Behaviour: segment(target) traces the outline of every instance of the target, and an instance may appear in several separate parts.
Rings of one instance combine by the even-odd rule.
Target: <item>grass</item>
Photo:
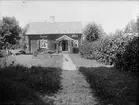
[[[12,61],[15,61],[15,58],[12,56],[5,57],[7,56],[3,57],[1,57],[0,60],[0,67],[4,67],[6,62],[6,65],[8,65],[12,64]]]
[[[74,64],[79,67],[97,67],[104,66],[109,67],[109,65],[106,65],[98,63],[96,60],[93,60],[81,58],[80,54],[70,54],[70,57]]]
[[[34,58],[37,59],[41,59],[42,64],[44,61],[45,65],[45,66],[56,67],[57,67],[61,68],[62,66],[62,62],[63,58],[62,60],[62,55],[55,55],[51,54],[53,55],[47,54],[40,54],[42,55],[38,55],[38,56]]]
[[[74,64],[77,64],[75,65],[80,67],[81,66],[87,67],[85,66],[89,67],[90,64],[91,66],[91,62],[88,62],[92,60],[86,60],[88,59],[81,58],[79,54],[70,54],[70,57]]]
[[[33,65],[41,65],[43,67],[57,67],[55,68],[59,67],[58,68],[62,67],[62,55],[52,55],[50,58],[50,54],[41,54],[43,55],[39,54],[41,55],[37,55],[37,57],[35,57],[32,55],[22,55],[16,56],[16,63],[18,63],[22,65],[28,65],[26,66],[31,67]]]
[[[95,93],[92,94],[95,94],[97,98],[98,96],[99,102],[100,100],[100,105],[106,105],[110,104],[115,105],[136,105],[138,92],[137,89],[137,78],[133,78],[133,77],[125,73],[119,71],[114,68],[102,67],[95,67],[90,68],[80,67],[79,70],[86,78],[87,82],[89,83],[93,93],[95,89]]]
[[[33,66],[30,68],[25,67],[20,65],[15,65],[17,66],[13,66],[2,68],[0,70],[0,104],[7,103],[20,104],[24,103],[26,105],[48,105],[50,104],[46,104],[38,97],[41,96],[48,95],[50,96],[54,94],[59,90],[61,86],[60,82],[61,78],[60,76],[61,74],[61,70],[60,68],[44,67],[37,66]]]

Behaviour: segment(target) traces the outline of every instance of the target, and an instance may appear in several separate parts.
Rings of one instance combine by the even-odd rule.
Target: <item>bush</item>
[[[7,56],[6,51],[7,50],[0,50],[0,57],[4,57]]]
[[[91,43],[90,43],[86,41],[84,41],[82,46],[79,47],[79,51],[82,57],[87,58],[87,57],[90,53],[91,49]]]
[[[137,36],[129,35],[125,36],[121,35],[117,35],[113,36],[110,36],[104,37],[98,40],[91,43],[84,43],[84,45],[80,47],[80,53],[82,57],[89,59],[94,59],[102,63],[110,65],[114,65],[115,67],[124,71],[132,72],[134,74],[138,75],[138,63],[137,59],[139,58],[139,54],[138,56],[139,51],[138,47],[139,37]]]
[[[44,51],[44,49],[37,49],[37,50],[33,52],[33,54],[35,57],[40,53]]]
[[[56,50],[47,50],[42,53],[46,54],[51,54],[56,53]]]
[[[115,64],[116,56],[118,53],[123,54],[125,51],[125,47],[133,38],[133,36],[126,36],[120,35],[117,35],[113,36],[107,36],[103,37],[100,39],[91,43],[84,42],[86,43],[82,44],[84,45],[80,47],[80,53],[82,57],[89,59],[94,59],[102,63],[110,65]]]
[[[75,47],[74,46],[72,50],[74,50],[71,52],[75,53],[79,53],[79,48]]]
[[[0,57],[3,57],[4,56],[2,51],[0,51]]]
[[[138,63],[137,59],[139,58],[139,49],[137,48],[139,48],[138,44],[139,40],[139,37],[134,37],[132,41],[127,44],[129,45],[126,45],[124,53],[118,53],[116,56],[116,61],[115,65],[116,67],[121,69],[125,71],[134,72],[136,72],[138,75],[138,70],[137,72],[138,68]]]
[[[33,55],[36,57],[39,53],[37,52],[39,51],[34,51]]]
[[[56,53],[56,50],[51,50],[47,49],[43,48],[45,49],[39,48],[41,49],[37,49],[33,54],[35,57],[39,54],[51,54]]]

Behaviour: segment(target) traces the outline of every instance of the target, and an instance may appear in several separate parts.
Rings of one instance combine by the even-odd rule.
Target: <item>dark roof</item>
[[[80,22],[53,22],[55,23],[47,22],[32,22],[34,23],[30,23],[28,29],[26,33],[26,35],[30,35],[35,34],[33,35],[37,34],[35,35],[40,34],[63,34],[67,33],[65,34],[76,33],[81,33],[82,31],[82,23]]]

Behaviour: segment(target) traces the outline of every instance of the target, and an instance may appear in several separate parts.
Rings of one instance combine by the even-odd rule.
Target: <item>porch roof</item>
[[[66,35],[65,35],[63,36],[62,36],[56,39],[56,43],[57,41],[66,40],[75,40],[71,38]]]

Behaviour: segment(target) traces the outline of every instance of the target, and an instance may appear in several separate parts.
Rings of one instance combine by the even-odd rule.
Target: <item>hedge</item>
[[[116,67],[121,69],[125,71],[133,72],[137,73],[138,71],[137,72],[138,68],[138,60],[137,60],[139,57],[139,49],[137,48],[139,48],[138,44],[139,40],[139,37],[134,37],[132,41],[130,41],[128,45],[126,45],[124,53],[120,54],[122,53],[118,53],[116,56],[116,60],[115,65]]]
[[[73,47],[72,52],[75,53],[79,53],[79,48],[75,47]]]
[[[107,36],[106,36],[98,40],[91,43],[90,43],[86,41],[83,44],[80,48],[80,52],[81,56],[87,59],[94,59],[98,61],[99,62],[110,65],[114,65],[118,68],[124,68],[124,69],[128,68],[132,69],[130,68],[137,69],[136,58],[138,58],[138,37],[133,35],[125,35],[119,34],[121,35]],[[127,66],[131,65],[130,66],[130,67]],[[126,70],[129,71],[131,70]]]

